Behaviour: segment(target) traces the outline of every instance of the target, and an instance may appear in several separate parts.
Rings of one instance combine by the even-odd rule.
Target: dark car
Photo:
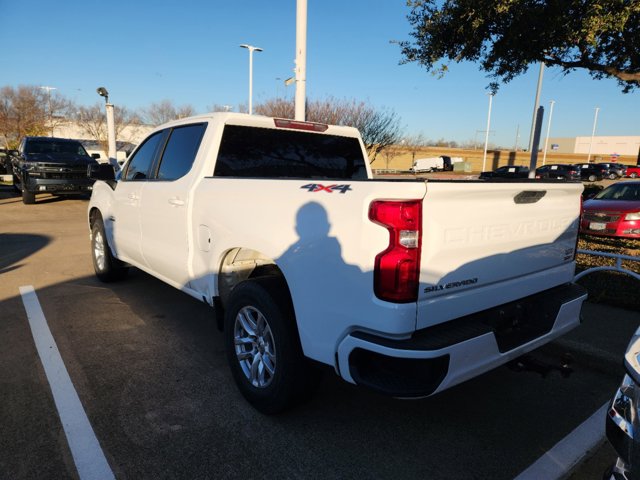
[[[2,171],[8,174],[12,173],[11,172],[10,163],[10,158],[6,149],[0,149],[0,171]]]
[[[35,202],[35,194],[40,193],[50,193],[57,195],[88,193],[92,190],[93,181],[88,176],[89,166],[98,163],[89,155],[80,142],[74,140],[51,137],[25,137],[22,141],[18,150],[10,151],[12,171],[14,186],[22,195],[23,204],[31,204]]]
[[[568,164],[548,164],[550,165],[545,165],[536,169],[535,174],[535,179],[551,179],[574,180],[580,180],[580,174],[579,170],[576,166]]]
[[[524,166],[502,166],[493,171],[482,172],[478,178],[484,179],[488,179],[503,178],[507,179],[516,178],[528,178],[529,172],[529,168]]]
[[[584,203],[580,227],[580,232],[584,234],[603,236],[640,239],[640,181],[625,181],[613,184],[606,188]]]
[[[638,360],[638,353],[640,349],[640,328],[632,338],[625,354],[624,363],[626,373],[611,402],[607,411],[605,427],[607,438],[618,455],[617,461],[605,475],[606,480],[628,480],[640,478],[640,364]]]
[[[599,181],[607,177],[609,173],[608,169],[604,166],[599,164],[588,163],[586,164],[578,164],[574,165],[580,170],[580,176],[582,180],[586,180],[592,182]]]
[[[607,178],[614,180],[626,176],[626,166],[618,163],[601,162],[597,165],[601,165],[607,169]]]

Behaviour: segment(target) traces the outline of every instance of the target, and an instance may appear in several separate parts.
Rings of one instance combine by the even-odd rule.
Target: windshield
[[[595,196],[594,199],[627,201],[640,201],[640,183],[629,183],[623,182],[611,186],[605,189]]]
[[[87,152],[79,142],[67,141],[63,142],[31,140],[33,141],[27,141],[25,148],[25,153],[30,154],[39,154],[62,153],[81,155],[88,156]]]

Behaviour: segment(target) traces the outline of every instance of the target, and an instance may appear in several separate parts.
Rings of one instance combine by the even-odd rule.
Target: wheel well
[[[243,248],[235,248],[228,251],[224,256],[218,274],[218,296],[214,300],[218,314],[216,315],[218,326],[222,331],[222,320],[224,309],[228,303],[229,297],[234,288],[242,282],[251,279],[267,277],[279,277],[282,281],[283,286],[286,290],[287,297],[291,300],[291,293],[284,274],[273,259],[255,250]]]
[[[92,228],[94,223],[97,218],[101,218],[101,214],[97,207],[95,207],[90,210],[89,215],[89,226],[90,230]]]
[[[220,268],[218,278],[218,296],[223,306],[226,304],[229,296],[234,287],[243,281],[255,278],[269,276],[276,276],[281,277],[284,281],[284,275],[273,259],[255,250],[243,248],[235,248],[230,250],[224,255]]]

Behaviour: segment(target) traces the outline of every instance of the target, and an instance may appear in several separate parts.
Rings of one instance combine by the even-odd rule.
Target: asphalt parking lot
[[[136,269],[124,283],[102,284],[93,277],[86,221],[87,200],[40,197],[35,205],[24,205],[9,187],[0,187],[0,390],[0,478],[17,479],[80,478],[41,357],[37,351],[20,288],[32,285],[67,372],[112,474],[119,479],[190,478],[349,478],[510,479],[519,475],[609,401],[623,374],[621,359],[629,338],[640,323],[640,314],[595,304],[585,305],[583,324],[565,337],[535,352],[537,361],[557,366],[566,353],[572,354],[574,373],[565,379],[557,370],[546,375],[502,367],[432,398],[408,402],[387,398],[347,384],[328,372],[310,402],[285,415],[266,417],[253,410],[238,393],[226,365],[221,337],[210,308]],[[579,479],[602,478],[602,464],[614,459],[605,448],[600,461],[583,465]]]

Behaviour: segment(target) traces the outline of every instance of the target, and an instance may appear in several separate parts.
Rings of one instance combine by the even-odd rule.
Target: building
[[[578,136],[580,137],[558,138],[549,138],[547,150],[548,153],[587,154],[597,155],[603,157],[616,157],[620,155],[635,156],[640,160],[640,136],[594,136],[592,141],[592,136]]]

